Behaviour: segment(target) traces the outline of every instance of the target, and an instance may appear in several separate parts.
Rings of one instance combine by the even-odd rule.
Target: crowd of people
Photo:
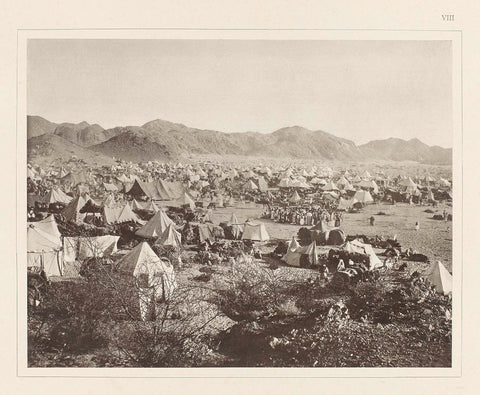
[[[294,224],[304,226],[314,226],[321,221],[327,221],[325,222],[335,221],[335,226],[340,226],[342,219],[342,213],[331,209],[330,210],[324,207],[317,206],[301,207],[292,207],[270,206],[264,210],[264,217],[268,218],[277,223],[281,223]]]

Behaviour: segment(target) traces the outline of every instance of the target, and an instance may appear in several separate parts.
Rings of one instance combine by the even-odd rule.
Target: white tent
[[[61,234],[58,229],[54,216],[52,214],[42,221],[27,223],[27,267],[38,267],[42,268],[47,276],[59,276],[63,275],[63,260]]]
[[[341,247],[346,251],[352,253],[357,253],[367,255],[369,256],[369,270],[375,269],[383,266],[383,264],[373,250],[370,244],[365,244],[357,239],[346,243]]]
[[[188,205],[189,206],[191,210],[195,210],[195,202],[192,197],[189,196],[187,192],[184,192],[182,195],[176,202],[182,206]]]
[[[452,293],[452,276],[447,270],[443,264],[438,260],[434,265],[433,269],[428,278],[435,288],[437,292],[442,293],[446,295]]]
[[[136,235],[146,238],[156,238],[162,235],[169,225],[173,222],[167,215],[163,210],[159,210],[145,225],[136,232]]]
[[[401,186],[413,188],[416,188],[417,186],[410,177],[399,182],[400,187]]]
[[[294,192],[290,199],[289,200],[290,202],[295,203],[301,200],[301,199],[297,191],[294,191]]]
[[[123,207],[103,207],[104,221],[108,224],[112,224],[128,222],[133,221],[131,222],[141,223],[141,221],[138,217],[132,210],[129,204],[125,203]]]
[[[290,178],[286,177],[281,179],[277,187],[284,188],[292,187],[292,182]]]
[[[356,192],[353,198],[354,201],[359,202],[363,204],[365,204],[373,202],[373,199],[371,195],[368,191],[361,190]]]
[[[322,190],[326,191],[339,190],[337,186],[331,181],[330,181],[322,187]]]
[[[180,248],[181,246],[181,235],[175,228],[173,223],[171,223],[163,233],[157,240],[155,243],[155,245],[167,246],[171,246],[176,248]]]
[[[245,222],[244,227],[243,235],[242,236],[242,240],[248,239],[246,240],[262,241],[266,241],[270,239],[270,237],[263,223],[259,223]]]
[[[294,238],[296,237],[292,237],[292,240],[288,242],[288,250],[291,251],[295,251],[300,245],[296,239]]]
[[[155,300],[170,298],[174,290],[177,286],[174,269],[170,263],[162,261],[149,246],[147,242],[143,242],[139,244],[117,262],[119,270],[132,275],[136,278],[139,289],[139,299],[141,316],[144,321],[147,317],[148,309]]]
[[[362,180],[358,185],[358,186],[369,189],[373,189],[374,194],[375,193],[378,193],[378,186],[374,180]]]
[[[68,204],[73,198],[65,194],[64,192],[57,188],[53,188],[42,200],[43,203],[51,204],[56,203],[61,203]]]
[[[117,251],[117,244],[120,236],[104,235],[105,236],[85,237],[65,237],[63,240],[64,262],[74,262],[78,260],[81,260],[92,257],[104,257],[113,254]]]
[[[232,234],[235,239],[239,239],[242,234],[244,229],[244,225],[240,223],[239,222],[235,214],[236,213],[232,213],[230,220],[227,223],[227,225],[232,227]]]
[[[354,201],[353,201],[349,199],[340,198],[337,208],[339,210],[346,210],[350,209],[353,205]]]

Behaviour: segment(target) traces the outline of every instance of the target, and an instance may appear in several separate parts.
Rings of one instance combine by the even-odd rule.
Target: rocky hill
[[[423,143],[417,138],[406,141],[398,138],[388,138],[390,139],[372,141],[358,147],[363,151],[366,156],[375,157],[381,159],[396,161],[414,161],[426,164],[452,164],[452,149],[447,149],[437,146],[429,146]]]
[[[97,164],[101,165],[106,164],[114,164],[113,159],[91,150],[75,144],[53,133],[33,137],[27,141],[27,153],[28,161],[31,162],[41,164],[50,164],[59,159],[67,161],[74,157],[81,159],[90,164]]]
[[[75,124],[63,123],[55,126],[53,131],[46,120],[34,118],[32,134],[36,134],[45,129],[45,135],[53,134],[74,145],[70,146],[60,140],[49,140],[45,138],[42,143],[44,148],[51,143],[50,155],[54,157],[54,152],[61,149],[73,150],[77,147],[81,147],[95,156],[113,157],[135,162],[150,160],[174,160],[197,155],[235,155],[259,157],[326,160],[333,161],[368,161],[375,159],[398,161],[414,161],[431,164],[451,164],[452,150],[436,146],[431,147],[415,139],[407,141],[394,138],[373,141],[359,146],[349,140],[338,137],[320,130],[314,131],[298,126],[285,127],[274,132],[265,134],[255,132],[237,133],[225,133],[217,131],[196,129],[180,124],[158,119],[139,126],[118,127],[106,130],[97,124],[91,125],[86,122]]]
[[[43,118],[39,116],[27,116],[27,139],[45,134],[49,134],[53,133],[55,129],[58,125]]]
[[[78,124],[73,124],[65,123],[58,125],[54,131],[54,134],[58,135],[73,143],[74,143],[83,147],[87,147],[104,142],[117,135],[117,132],[113,129],[106,130],[97,124],[90,125],[86,122],[82,122]]]

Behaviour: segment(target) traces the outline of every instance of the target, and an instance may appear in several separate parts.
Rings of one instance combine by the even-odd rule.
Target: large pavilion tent
[[[125,203],[122,207],[104,207],[103,212],[104,222],[107,224],[116,224],[120,223],[131,222],[142,223],[138,216],[133,212],[129,204]]]
[[[64,262],[74,262],[78,260],[82,260],[93,257],[98,258],[109,256],[117,252],[117,244],[120,236],[108,235],[102,235],[104,236],[82,237],[64,237],[63,242]]]
[[[54,276],[59,276],[63,275],[63,259],[61,235],[58,229],[54,216],[50,215],[42,221],[27,223],[27,266],[43,269],[47,277]]]

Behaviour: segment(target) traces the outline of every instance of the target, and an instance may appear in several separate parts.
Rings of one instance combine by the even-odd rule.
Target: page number
[[[442,17],[443,21],[448,22],[453,22],[454,20],[454,14],[442,14]]]

